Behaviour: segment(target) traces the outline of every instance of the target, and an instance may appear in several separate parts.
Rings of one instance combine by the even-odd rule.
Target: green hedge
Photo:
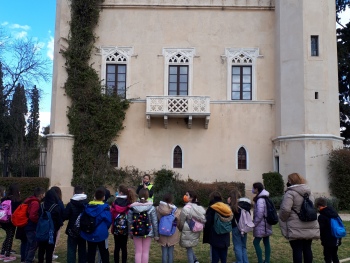
[[[284,182],[281,174],[280,174],[276,172],[268,172],[270,173],[265,173],[262,175],[263,179],[263,183],[266,190],[270,193],[270,197],[279,197],[283,195],[284,193]]]
[[[0,180],[0,185],[6,187],[6,191],[9,189],[10,185],[15,183],[20,185],[21,199],[23,201],[28,197],[33,195],[33,192],[36,187],[42,187],[46,190],[48,190],[49,186],[49,178],[29,177],[31,178],[23,177],[20,178],[16,177],[6,177],[8,178],[1,177]]]

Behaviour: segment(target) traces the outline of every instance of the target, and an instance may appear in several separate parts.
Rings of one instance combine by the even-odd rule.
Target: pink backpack
[[[184,206],[191,209],[191,216],[192,218],[191,219],[189,223],[188,222],[189,227],[192,232],[202,232],[204,227],[204,224],[199,222],[192,217],[192,212],[192,207],[189,205]]]
[[[247,233],[252,232],[255,225],[252,221],[251,214],[250,216],[249,212],[239,207],[241,209],[241,213],[239,222],[238,225],[236,219],[235,219],[237,226],[240,231],[242,236]]]
[[[0,205],[0,223],[9,223],[11,220],[12,211],[11,210],[11,200],[5,200],[7,201],[3,201]]]

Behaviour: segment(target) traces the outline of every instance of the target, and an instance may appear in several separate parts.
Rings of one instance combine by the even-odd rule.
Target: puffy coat
[[[280,228],[283,236],[289,241],[301,239],[312,239],[317,240],[320,238],[320,234],[319,225],[317,220],[309,222],[305,222],[301,221],[296,213],[291,210],[293,208],[299,212],[302,204],[304,200],[304,194],[308,194],[310,200],[314,203],[315,199],[311,192],[310,188],[304,184],[289,186],[284,196],[279,212],[279,218]]]
[[[178,243],[179,243],[180,238],[179,237],[179,231],[176,227],[175,233],[173,235],[169,236],[159,235],[159,237],[158,244],[164,247],[167,246],[172,246]],[[158,221],[160,221],[161,217],[169,215],[175,207],[177,206],[168,204],[162,201],[160,201],[160,205],[156,208]],[[177,208],[174,214],[176,220],[178,224],[180,220],[180,210]]]
[[[136,202],[130,205],[130,209],[128,215],[128,224],[129,234],[131,231],[131,227],[133,224],[133,212],[137,213],[146,212],[150,221],[152,225],[151,231],[149,233],[147,237],[159,237],[158,224],[157,215],[155,207],[154,207],[152,202],[140,203],[141,202]]]
[[[27,214],[29,215],[28,218],[28,223],[24,228],[25,231],[36,231],[37,224],[39,220],[39,216],[38,211],[40,207],[40,201],[37,197],[33,196],[27,198],[24,203],[27,204],[28,204]]]
[[[128,203],[127,196],[125,195],[118,195],[115,201],[112,205],[111,209],[112,219],[112,223],[111,232],[113,235],[113,230],[115,218],[121,213],[126,213],[127,215],[130,207],[129,201]]]
[[[253,236],[256,237],[261,238],[269,236],[273,234],[272,226],[267,223],[265,219],[267,215],[266,202],[264,198],[265,197],[269,197],[269,192],[265,190],[264,190],[258,195],[258,199],[257,201],[254,205],[254,217],[253,221],[255,225],[255,227],[253,231]]]
[[[334,218],[338,218],[339,216],[335,209],[331,207],[326,207],[320,210],[320,214],[318,218],[318,220],[320,228],[320,234],[322,246],[333,247],[342,245],[341,244],[341,238],[337,238],[332,235],[331,226],[331,219]]]
[[[78,216],[84,211],[86,205],[88,204],[87,195],[83,194],[75,194],[67,205],[65,210],[64,211],[62,216],[64,221],[65,220],[69,220],[65,233],[68,235],[69,231],[74,225],[76,221]]]
[[[188,223],[192,218],[192,217],[197,221],[202,223],[205,224],[206,220],[205,216],[206,212],[204,208],[194,203],[188,203],[182,210],[180,214],[180,221],[178,225],[178,227],[181,232],[180,242],[180,246],[184,248],[194,247],[198,245],[200,236],[200,232],[192,232],[189,227]]]
[[[234,213],[234,217],[235,217],[232,221],[232,228],[238,227],[237,226],[236,221],[238,224],[240,219],[241,213],[241,208],[247,211],[250,213],[251,207],[251,200],[248,198],[240,198],[238,201],[238,205],[240,208],[238,208],[238,213]]]

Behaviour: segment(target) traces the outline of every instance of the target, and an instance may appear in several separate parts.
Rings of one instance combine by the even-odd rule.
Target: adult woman
[[[265,190],[263,184],[259,182],[253,184],[252,193],[256,194],[253,200],[255,202],[254,207],[254,221],[255,227],[253,231],[253,235],[255,238],[253,242],[256,252],[258,259],[258,263],[270,263],[271,248],[269,238],[273,233],[272,226],[267,223],[265,219],[267,215],[266,203],[265,198],[269,196],[269,192]],[[262,239],[265,247],[265,262],[263,259],[262,250],[260,246],[260,243]]]
[[[181,247],[186,248],[187,252],[188,262],[193,263],[199,262],[198,261],[194,253],[193,248],[198,245],[200,236],[200,232],[192,232],[190,228],[188,223],[192,218],[198,222],[205,224],[206,221],[205,216],[206,211],[203,207],[199,205],[195,191],[187,191],[185,197],[184,195],[184,200],[186,204],[182,210],[180,214],[180,221],[178,227],[181,232],[180,243],[179,243]]]
[[[140,190],[143,189],[147,189],[149,192],[149,197],[147,201],[153,202],[153,184],[151,184],[150,179],[151,181],[151,176],[149,174],[145,174],[143,177],[143,181],[141,183],[138,187],[136,191],[136,194],[139,195]]]
[[[317,220],[309,222],[305,222],[301,221],[295,211],[299,212],[304,199],[305,193],[314,204],[315,199],[311,192],[310,188],[305,183],[307,182],[297,173],[293,173],[288,176],[287,190],[284,196],[279,212],[280,226],[282,234],[290,243],[293,250],[293,263],[301,263],[304,256],[304,263],[311,263],[313,260],[313,256],[311,248],[312,239],[318,240],[320,237],[319,225]]]

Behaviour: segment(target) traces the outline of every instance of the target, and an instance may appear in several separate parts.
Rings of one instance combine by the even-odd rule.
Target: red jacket
[[[25,226],[25,230],[28,231],[34,231],[36,230],[36,226],[39,220],[39,216],[38,211],[40,207],[40,201],[37,197],[33,196],[32,196],[28,198],[27,198],[24,203],[27,204],[28,204],[28,210],[27,210],[29,221],[28,219],[28,224]]]

